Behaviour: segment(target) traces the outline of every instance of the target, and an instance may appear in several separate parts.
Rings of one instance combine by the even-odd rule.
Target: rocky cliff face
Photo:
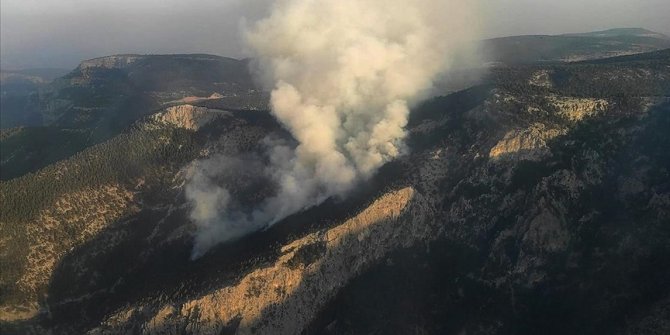
[[[397,248],[431,240],[434,232],[429,222],[425,222],[426,214],[422,198],[409,187],[383,195],[358,214],[336,226],[313,233],[282,246],[277,260],[244,276],[234,285],[218,289],[196,299],[159,305],[144,305],[134,306],[115,313],[98,328],[92,330],[90,334],[113,334],[129,332],[139,327],[148,334],[178,334],[184,331],[208,334],[218,334],[230,327],[236,327],[239,334],[263,333],[288,334],[298,333],[308,325],[318,311],[344,286],[354,277],[381,259],[390,251]]]
[[[78,69],[85,70],[91,68],[120,69],[126,68],[137,61],[146,57],[140,55],[113,55],[115,56],[110,56],[92,59],[81,62]]]
[[[528,129],[509,131],[504,138],[493,147],[489,153],[489,157],[495,159],[505,157],[514,159],[535,160],[541,159],[545,155],[549,153],[547,142],[552,139],[565,134],[565,131],[561,129],[546,129],[544,124],[539,123],[531,125]]]
[[[643,98],[632,106],[615,94],[606,99],[603,95],[576,99],[558,90],[535,97],[531,86],[537,86],[531,79],[520,95],[498,87],[477,107],[420,123],[422,131],[414,134],[412,143],[432,143],[429,150],[413,156],[405,163],[412,168],[416,190],[435,201],[435,219],[442,223],[444,237],[426,247],[392,253],[387,264],[381,264],[353,281],[310,326],[307,333],[429,333],[520,334],[609,333],[635,334],[667,331],[665,298],[669,293],[664,284],[670,277],[670,273],[658,265],[669,256],[667,245],[668,225],[667,178],[668,156],[652,146],[667,147],[669,138],[658,131],[668,123],[668,98],[655,97],[655,107],[647,108]],[[447,135],[439,144],[424,130],[433,128]],[[452,98],[459,101],[477,94],[471,92]],[[374,293],[377,289],[395,293],[392,297]]]
[[[218,117],[225,116],[231,116],[230,112],[218,110],[214,110],[203,107],[198,107],[190,105],[179,105],[177,106],[169,107],[164,112],[156,114],[152,116],[153,120],[166,125],[170,125],[190,130],[197,131],[202,127],[208,124]]]

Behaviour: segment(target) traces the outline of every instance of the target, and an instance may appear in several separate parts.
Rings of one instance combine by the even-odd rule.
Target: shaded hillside
[[[47,165],[57,162],[65,157],[69,157],[91,145],[90,132],[86,129],[67,129],[48,127],[22,127],[4,130],[0,136],[0,151],[3,155],[0,159],[0,180],[6,180],[21,176],[26,173],[36,171]]]
[[[265,135],[287,136],[267,112],[257,111],[226,112],[188,105],[173,106],[141,121],[121,135],[38,172],[0,184],[2,199],[2,267],[16,270],[2,274],[3,327],[10,333],[36,332],[108,334],[129,333],[166,334],[198,333],[279,334],[311,333],[564,334],[630,334],[663,333],[667,328],[670,241],[670,135],[670,58],[659,53],[603,62],[495,67],[484,85],[427,101],[413,110],[408,127],[410,154],[386,165],[346,199],[334,199],[285,219],[268,230],[219,246],[197,261],[189,261],[193,229],[183,188],[203,157],[217,157],[221,163],[240,153],[252,155],[260,150]],[[273,188],[258,187],[247,178],[237,178],[222,174],[216,182],[238,194],[252,186],[261,194],[234,195],[261,198]],[[244,175],[253,174],[257,166],[245,164]],[[213,104],[218,98],[199,102]]]
[[[42,124],[42,119],[40,114],[39,99],[39,95],[40,89],[48,85],[51,81],[68,73],[68,70],[47,68],[38,68],[13,71],[8,71],[4,70],[0,71],[0,129],[4,129],[21,126],[38,126]]]
[[[42,120],[39,111],[39,88],[44,85],[40,80],[21,75],[7,74],[3,72],[0,79],[0,129],[4,129],[21,126],[37,126],[42,124]]]

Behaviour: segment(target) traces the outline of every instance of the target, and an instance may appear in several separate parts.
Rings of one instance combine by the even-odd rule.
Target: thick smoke
[[[249,44],[255,52],[260,76],[272,91],[271,100],[272,112],[298,142],[297,148],[278,144],[268,150],[270,165],[265,172],[277,185],[276,194],[262,201],[253,211],[243,214],[229,208],[230,193],[214,186],[194,187],[189,194],[195,205],[193,218],[200,226],[194,251],[196,257],[205,252],[213,245],[271,225],[291,214],[319,203],[330,197],[344,196],[359,181],[370,176],[382,165],[407,151],[404,142],[410,106],[430,93],[434,80],[451,66],[455,51],[475,38],[476,26],[473,14],[473,2],[464,0],[277,0],[271,15],[251,28],[247,34]],[[202,212],[209,213],[201,220]],[[208,210],[218,205],[212,213]]]

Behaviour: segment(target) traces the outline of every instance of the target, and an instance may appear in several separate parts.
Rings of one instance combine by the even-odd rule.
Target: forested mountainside
[[[124,131],[136,121],[167,106],[188,102],[212,100],[231,109],[265,109],[267,99],[263,93],[256,90],[248,70],[247,61],[243,61],[209,55],[118,55],[84,61],[73,71],[35,89],[25,96],[3,90],[3,104],[18,100],[31,102],[28,107],[12,106],[3,107],[2,114],[4,118],[25,118],[33,121],[18,124],[22,129],[4,129],[0,144],[3,154],[0,164],[0,177],[5,181],[39,169],[47,165],[68,157],[88,147],[106,140]],[[2,122],[13,127],[17,122]]]
[[[152,115],[144,116],[120,134],[66,159],[1,184],[0,266],[4,269],[0,283],[2,328],[8,333],[173,334],[191,333],[222,334],[371,333],[566,334],[641,334],[669,332],[668,324],[670,236],[670,50],[660,52],[584,62],[495,66],[480,85],[427,101],[414,109],[408,126],[410,154],[388,164],[346,199],[334,199],[285,219],[269,229],[220,246],[196,261],[190,260],[193,227],[183,187],[203,158],[226,157],[261,151],[265,136],[289,137],[265,110],[228,108],[224,100],[202,99],[170,103]],[[243,192],[251,186],[260,193],[273,191],[224,174],[218,181],[232,192]]]

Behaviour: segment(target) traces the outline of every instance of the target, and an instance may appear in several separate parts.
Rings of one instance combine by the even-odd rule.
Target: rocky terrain
[[[408,128],[410,153],[384,167],[345,199],[334,199],[289,217],[266,230],[220,246],[196,261],[190,260],[194,228],[183,189],[202,159],[261,151],[265,136],[290,137],[264,108],[264,93],[227,99],[205,89],[178,94],[156,94],[164,98],[154,113],[143,114],[121,133],[37,171],[0,183],[0,302],[0,323],[3,333],[176,334],[433,334],[663,334],[669,332],[670,267],[670,171],[670,50],[584,62],[495,66],[475,87],[431,99],[414,108]],[[141,56],[119,56],[84,62],[69,81],[98,81],[96,72],[122,68],[128,79],[150,67]],[[243,192],[248,181],[223,177],[219,182],[234,192]],[[53,119],[63,123],[82,119],[71,110]],[[172,67],[180,58],[163,60]],[[271,192],[271,188],[259,187],[258,192]]]

